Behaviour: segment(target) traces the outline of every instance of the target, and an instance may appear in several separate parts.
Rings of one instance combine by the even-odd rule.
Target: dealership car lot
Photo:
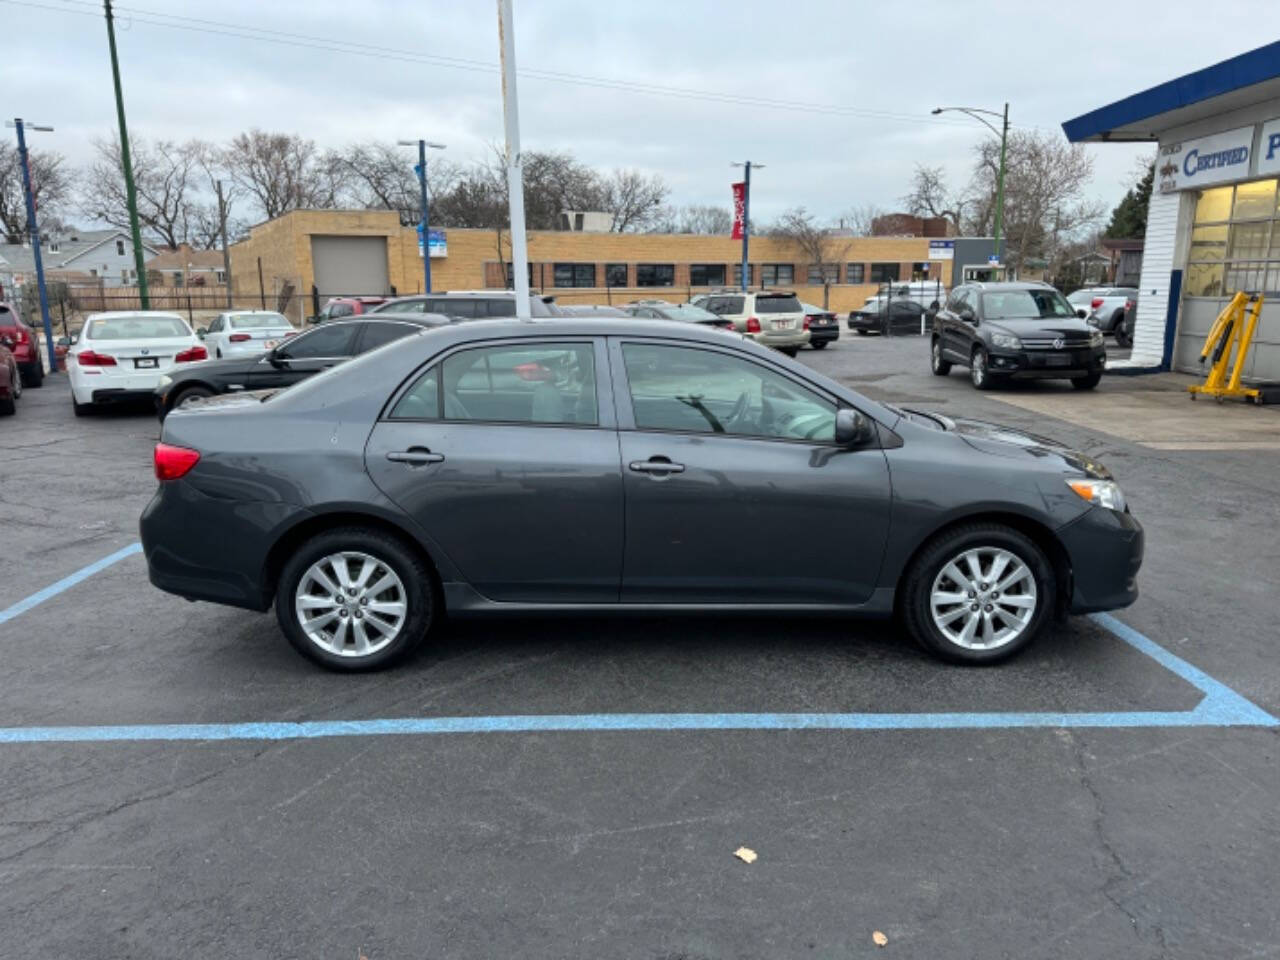
[[[162,943],[187,956],[739,956],[870,956],[873,929],[889,935],[885,956],[1246,957],[1278,948],[1273,869],[1279,850],[1277,729],[1264,726],[1165,726],[1123,714],[1186,713],[1202,700],[1194,686],[1092,620],[1057,625],[1023,656],[994,670],[961,670],[931,661],[889,625],[791,618],[565,619],[458,622],[396,672],[338,677],[313,668],[282,644],[272,617],[179,600],[151,588],[135,552],[53,594],[51,584],[136,542],[138,516],[152,494],[151,449],[159,429],[147,408],[73,420],[63,376],[23,396],[23,415],[0,424],[0,478],[6,564],[0,587],[0,639],[9,655],[0,690],[4,729],[121,726],[106,742],[0,743],[0,930],[21,930],[32,955],[144,956]],[[1280,508],[1280,452],[1273,449],[1161,451],[1006,402],[1028,396],[1077,402],[1068,383],[1031,383],[977,395],[961,373],[933,378],[922,338],[847,338],[803,360],[875,399],[1003,422],[1061,439],[1109,463],[1148,531],[1141,600],[1118,619],[1275,716],[1280,710],[1272,589]],[[702,716],[731,727],[735,716],[942,713],[968,717],[1050,712],[1064,721],[1043,728],[815,729],[606,729],[609,716]],[[161,743],[167,724],[530,717],[575,717],[566,730],[522,732],[471,722],[466,733],[254,739],[251,729]],[[1106,377],[1090,401],[1132,389],[1129,381]],[[1111,718],[1096,730],[1071,724],[1082,713]],[[749,867],[731,856],[743,844],[760,855]]]

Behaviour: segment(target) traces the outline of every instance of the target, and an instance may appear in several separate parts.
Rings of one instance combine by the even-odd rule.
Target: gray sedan
[[[275,612],[281,630],[299,652],[332,669],[380,667],[409,653],[449,614],[719,610],[899,617],[907,632],[938,657],[969,663],[996,662],[1025,647],[1053,615],[1116,608],[1134,602],[1144,536],[1104,466],[1047,440],[996,426],[882,405],[764,347],[691,324],[566,318],[535,322],[481,321],[417,333],[276,393],[219,396],[168,416],[154,458],[159,487],[140,522],[151,582],[180,596]]]

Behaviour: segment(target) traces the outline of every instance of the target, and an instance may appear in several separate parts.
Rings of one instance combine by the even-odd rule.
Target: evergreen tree
[[[1110,221],[1104,233],[1106,238],[1144,238],[1149,202],[1153,184],[1155,163],[1152,161],[1145,173],[1125,195],[1113,211]]]

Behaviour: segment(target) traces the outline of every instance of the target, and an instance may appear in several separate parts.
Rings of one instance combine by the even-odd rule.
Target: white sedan
[[[184,364],[206,360],[209,354],[185,320],[179,314],[156,311],[122,311],[92,314],[68,352],[67,363],[75,415],[83,416],[98,405],[143,398],[150,400],[161,376]]]
[[[216,357],[248,356],[262,353],[275,347],[284,340],[299,333],[281,313],[261,310],[227,311],[219,315],[212,321],[202,337],[209,352]]]

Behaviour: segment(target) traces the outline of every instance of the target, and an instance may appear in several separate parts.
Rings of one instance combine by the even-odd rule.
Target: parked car
[[[585,304],[566,305],[560,304],[556,307],[562,316],[597,316],[621,318],[630,315],[624,308],[607,305]]]
[[[805,324],[803,308],[793,292],[778,290],[747,291],[725,289],[692,297],[691,303],[732,322],[736,330],[747,338],[774,348],[793,358],[802,346],[810,341],[810,333]]]
[[[4,302],[0,302],[0,344],[11,352],[20,372],[24,386],[37,388],[42,385],[44,373],[38,337],[35,333],[20,317],[16,309]]]
[[[166,420],[153,458],[159,487],[141,516],[141,536],[152,584],[180,596],[276,613],[280,629],[299,652],[334,670],[382,667],[410,652],[448,615],[710,610],[890,617],[897,610],[911,635],[937,656],[966,663],[993,663],[1024,648],[1054,614],[1120,608],[1135,601],[1144,537],[1111,474],[1092,458],[1010,428],[886,406],[758,345],[696,324],[590,319],[451,325],[410,337],[268,397],[221,396],[176,412]]]
[[[1044,283],[993,282],[964,284],[954,289],[945,307],[934,318],[931,346],[932,368],[935,375],[946,376],[955,362],[969,367],[972,384],[981,390],[1008,379],[1069,379],[1076,389],[1092,389],[1097,386],[1105,369],[1106,357],[1103,333],[1080,319],[1067,300],[1054,288]]]
[[[694,323],[730,332],[737,331],[734,322],[691,303],[672,303],[660,300],[642,300],[629,303],[624,308],[629,315],[642,318],[670,320]]]
[[[882,297],[871,297],[860,309],[850,312],[846,326],[861,336],[871,332],[889,335],[920,335],[923,326],[927,326],[928,320],[926,308],[915,300],[901,299],[890,302]]]
[[[1076,310],[1086,310],[1085,319],[1105,333],[1112,333],[1123,318],[1126,300],[1137,297],[1137,289],[1130,287],[1107,287],[1083,288],[1072,293],[1067,299]]]
[[[824,308],[802,302],[801,305],[810,334],[810,345],[815,349],[820,350],[839,338],[839,326],[837,313]]]
[[[0,344],[0,416],[9,416],[14,414],[16,410],[16,400],[21,396],[22,388],[22,382],[21,373],[13,353],[7,346]]]
[[[235,356],[256,355],[275,347],[284,340],[298,333],[286,317],[278,312],[258,310],[226,311],[214,318],[206,329],[197,331],[197,335],[204,341],[206,348],[217,358]]]
[[[420,312],[442,314],[461,320],[492,318],[515,317],[517,312],[514,290],[483,290],[479,291],[455,291],[398,298],[382,304],[372,312],[392,312],[399,313]],[[554,296],[530,293],[531,317],[538,318],[562,315],[561,308],[554,302]]]
[[[101,405],[151,397],[156,386],[162,377],[189,364],[206,361],[208,354],[184,318],[177,314],[159,311],[123,311],[91,314],[68,353],[68,369],[74,414],[81,417]]]
[[[161,376],[153,394],[157,415],[163,421],[173,409],[220,394],[284,388],[369,350],[429,327],[447,325],[451,319],[438,314],[381,314],[330,322],[287,339],[265,353],[209,361]]]
[[[1116,326],[1114,332],[1117,345],[1126,348],[1132,346],[1136,319],[1136,312],[1138,299],[1136,294],[1126,299],[1123,318]]]
[[[386,302],[388,298],[380,296],[362,296],[358,297],[341,297],[331,298],[317,315],[306,318],[307,323],[320,323],[351,316],[356,316],[369,312],[375,307]]]

